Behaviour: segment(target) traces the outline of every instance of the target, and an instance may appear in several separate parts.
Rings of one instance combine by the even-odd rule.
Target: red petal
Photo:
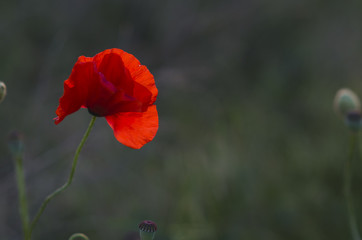
[[[94,65],[91,58],[87,58],[82,55],[75,64],[73,68],[70,76],[64,83],[64,92],[63,96],[59,99],[59,105],[56,111],[57,116],[55,119],[55,124],[59,124],[66,116],[78,110],[83,105],[86,103],[87,91],[87,82],[90,74],[94,69]]]
[[[109,101],[117,91],[117,90],[113,84],[105,80],[104,76],[97,71],[95,63],[93,62],[93,58],[89,58],[81,56],[74,66],[70,76],[64,83],[64,93],[59,101],[59,105],[55,113],[59,116],[55,119],[55,123],[58,124],[68,115],[76,111],[81,107],[87,107],[90,112],[97,116],[102,116],[107,115],[110,111],[111,106],[108,103]]]
[[[150,73],[146,66],[140,64],[140,63],[137,58],[130,54],[121,50],[122,52],[121,56],[125,66],[128,68],[131,75],[134,80],[135,81],[145,87],[150,91],[152,95],[151,100],[151,104],[153,104],[156,100],[157,94],[158,96],[158,91],[156,87],[153,75]]]
[[[93,76],[90,76],[89,81],[84,87],[88,88],[88,94],[85,105],[91,113],[97,116],[104,116],[110,114],[113,106],[109,104],[110,99],[116,94],[117,90],[114,85],[106,80],[102,74],[96,71],[96,68],[94,64],[94,69]]]
[[[109,49],[101,52],[94,56],[94,61],[96,64],[98,71],[104,74],[105,78],[118,88],[122,88],[128,95],[132,95],[134,82],[131,77],[130,73],[124,65],[120,55],[115,52],[114,54],[113,49]]]
[[[155,83],[153,75],[149,71],[146,66],[140,64],[140,62],[133,55],[126,52],[120,49],[113,48],[104,51],[96,55],[94,59],[100,72],[104,73],[107,80],[110,81],[117,86],[120,86],[126,90],[126,93],[135,97],[139,100],[149,105],[154,103],[156,99],[158,92]],[[131,95],[130,90],[132,93]]]
[[[115,136],[118,141],[127,146],[133,148],[138,149],[148,142],[152,140],[155,136],[158,129],[158,115],[157,110],[155,105],[151,105],[146,112],[138,112],[120,113],[106,117],[107,123],[112,127]]]
[[[136,85],[134,90],[135,92],[139,92],[141,90],[138,90],[140,86],[146,87],[151,93],[150,101],[149,104],[153,104],[156,100],[158,93],[158,91],[156,87],[153,75],[150,73],[146,66],[142,65],[140,65],[135,71],[131,72],[132,78],[138,83],[140,83],[140,85]]]
[[[133,97],[127,95],[122,91],[120,90],[114,94],[109,100],[107,104],[109,106],[109,110],[107,115],[112,115],[121,112],[143,112],[147,110],[148,106],[144,103]]]

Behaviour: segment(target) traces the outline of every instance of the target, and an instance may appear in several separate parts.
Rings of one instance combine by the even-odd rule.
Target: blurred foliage
[[[92,56],[105,49],[117,47],[133,54],[154,73],[159,92],[157,103],[160,119],[160,129],[155,139],[140,150],[129,149],[116,141],[111,130],[104,119],[98,119],[80,158],[73,185],[63,194],[50,203],[34,232],[34,239],[66,239],[75,232],[83,232],[93,239],[128,239],[141,221],[147,219],[155,221],[159,228],[156,239],[185,240],[202,239],[266,239],[270,240],[285,239],[349,239],[349,232],[342,188],[343,163],[347,155],[349,133],[332,110],[332,103],[335,92],[342,87],[348,87],[362,95],[362,25],[362,4],[358,1],[337,2],[318,0],[291,1],[199,0],[159,0],[151,1],[129,0],[65,0],[61,1],[27,0],[12,1],[6,0],[0,2],[0,27],[1,37],[0,80],[7,84],[8,94],[1,106],[0,130],[0,239],[5,240],[21,239],[21,228],[18,214],[13,165],[6,144],[7,134],[14,129],[20,131],[25,135],[26,168],[29,205],[32,217],[46,195],[66,181],[73,154],[90,120],[88,112],[83,110],[70,116],[56,127],[52,119],[63,91],[63,81],[68,77],[78,55]],[[362,182],[362,163],[355,165],[354,193],[357,214],[362,220],[362,193],[358,187]]]

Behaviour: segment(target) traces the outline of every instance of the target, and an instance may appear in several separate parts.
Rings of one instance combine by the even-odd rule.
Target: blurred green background
[[[67,191],[50,203],[34,232],[34,240],[64,240],[76,232],[83,232],[93,239],[126,239],[130,232],[138,230],[138,223],[146,219],[154,220],[159,226],[156,240],[277,239],[309,240],[350,238],[343,192],[343,164],[347,155],[349,133],[332,110],[333,95],[340,87],[349,87],[362,95],[362,5],[361,1],[285,0],[223,0],[157,0],[151,1],[129,0],[109,0],[13,1],[0,1],[0,79],[8,85],[8,96],[1,105],[0,132],[0,240],[21,240],[21,227],[17,209],[17,197],[12,160],[6,145],[7,136],[11,130],[20,130],[25,136],[25,163],[30,215],[34,215],[46,195],[64,183],[69,173],[73,154],[91,118],[85,109],[68,117],[57,127],[53,122],[59,98],[63,92],[63,82],[69,75],[78,55],[92,56],[105,49],[117,47],[133,54],[154,74],[159,93],[157,103],[161,125],[155,139],[140,150],[129,149],[117,142],[104,118],[98,119],[81,155],[73,184]],[[357,214],[362,225],[362,163],[355,164],[354,194]]]

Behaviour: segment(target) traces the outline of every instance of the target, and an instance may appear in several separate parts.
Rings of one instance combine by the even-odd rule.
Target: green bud
[[[89,239],[85,234],[81,233],[76,233],[72,235],[69,239],[70,240],[79,240],[77,239],[82,240],[89,240]]]
[[[360,101],[358,97],[354,92],[349,89],[344,88],[337,91],[334,102],[334,107],[336,112],[342,116],[344,118],[346,117],[348,113],[353,112],[361,112],[361,106]]]
[[[145,220],[139,224],[140,236],[141,240],[153,240],[156,232],[157,230],[157,226],[154,222],[149,220]]]
[[[2,82],[0,80],[0,103],[3,101],[6,95],[6,85]]]

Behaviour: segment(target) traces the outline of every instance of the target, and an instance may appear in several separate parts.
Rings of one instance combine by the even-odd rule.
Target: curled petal
[[[106,117],[107,123],[112,127],[115,136],[118,141],[127,146],[132,148],[139,149],[145,144],[151,141],[155,136],[158,129],[158,115],[157,110],[155,104],[148,107],[147,112],[135,112],[119,113],[112,115]]]
[[[156,98],[158,94],[158,91],[156,87],[153,75],[150,73],[146,66],[140,64],[140,63],[137,58],[136,59],[133,55],[123,51],[122,58],[122,59],[124,63],[128,68],[134,81],[147,88],[151,93],[152,94],[151,101],[152,105],[156,100]]]
[[[53,120],[55,120],[55,124],[59,124],[66,116],[80,109],[80,107],[86,104],[86,100],[88,93],[88,85],[89,79],[94,77],[94,65],[90,58],[88,58],[81,56],[75,64],[73,68],[72,72],[70,76],[64,83],[64,92],[63,96],[59,99],[59,105],[56,111],[57,117]]]
[[[127,94],[134,96],[141,101],[152,105],[155,101],[158,93],[155,83],[153,75],[149,71],[146,66],[140,64],[137,58],[130,54],[120,49],[113,48],[104,51],[98,54],[94,57],[94,61],[97,63],[97,67],[101,72],[105,73],[106,79],[117,85],[123,87],[128,86],[126,90]],[[120,83],[119,79],[123,79]],[[132,90],[132,94],[128,92]],[[131,85],[131,81],[133,84]]]
[[[128,70],[125,66],[122,60],[121,55],[118,54],[120,49],[109,49],[95,55],[93,59],[96,65],[98,71],[103,73],[105,78],[115,86],[122,89],[127,95],[132,95],[133,91],[134,82]]]

